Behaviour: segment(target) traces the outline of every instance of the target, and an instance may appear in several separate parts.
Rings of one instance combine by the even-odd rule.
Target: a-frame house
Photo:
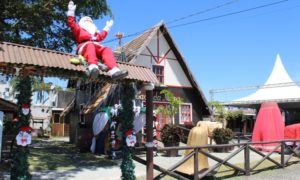
[[[175,124],[194,124],[197,122],[210,115],[210,110],[207,104],[206,98],[201,90],[188,66],[187,62],[182,55],[177,47],[166,26],[162,21],[152,28],[142,34],[128,43],[115,49],[115,53],[125,53],[127,62],[137,65],[141,65],[150,68],[156,75],[161,84],[154,88],[154,95],[153,99],[154,103],[154,109],[161,105],[167,106],[169,104],[160,93],[161,90],[165,88],[169,89],[176,97],[180,97],[183,101],[179,109],[179,113],[175,116]],[[170,120],[158,114],[160,129],[165,124],[170,122]],[[142,91],[137,98],[144,102],[145,100],[145,95]]]

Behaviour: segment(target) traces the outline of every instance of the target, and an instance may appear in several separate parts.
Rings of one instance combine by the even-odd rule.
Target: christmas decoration
[[[92,153],[95,153],[96,147],[96,136],[98,136],[102,130],[103,130],[109,119],[108,113],[106,112],[101,112],[97,114],[96,115],[93,122],[93,132],[94,138],[93,136],[92,143],[90,149]]]
[[[32,94],[32,90],[31,86],[33,81],[30,77],[26,76],[17,77],[17,81],[16,90],[20,92],[17,96],[18,113],[17,117],[18,121],[15,121],[15,129],[14,129],[16,136],[20,133],[16,139],[17,143],[12,150],[11,173],[11,179],[17,179],[28,180],[32,178],[29,172],[28,157],[29,152],[28,145],[31,141],[30,136],[30,132],[33,130],[29,126],[29,122],[31,114],[30,113],[29,107],[31,100]]]
[[[98,57],[102,57],[101,61],[106,65],[108,69],[108,73],[113,79],[117,79],[122,78],[128,75],[128,72],[125,70],[120,70],[117,66],[115,58],[113,53],[111,49],[100,44],[99,42],[105,39],[110,29],[113,24],[113,20],[107,21],[105,26],[101,32],[99,31],[91,18],[86,16],[81,18],[78,24],[76,24],[75,15],[76,5],[74,5],[73,1],[70,1],[68,5],[68,10],[67,14],[68,18],[68,25],[71,29],[75,38],[75,40],[78,44],[77,51],[78,54],[83,56],[87,60],[89,65],[88,68],[91,79],[96,79],[99,73],[98,61]]]
[[[122,177],[120,177],[124,180],[135,180],[136,178],[134,172],[135,165],[134,164],[132,158],[133,153],[133,149],[132,147],[128,147],[125,140],[126,138],[126,133],[128,129],[133,129],[133,122],[134,118],[133,105],[134,93],[134,89],[132,84],[128,82],[124,82],[123,84],[122,82],[121,100],[122,108],[120,114],[120,119],[122,120],[121,125],[121,129],[123,136],[123,140],[122,146],[123,156],[121,165]]]
[[[128,147],[134,147],[136,143],[136,136],[134,134],[132,129],[128,129],[125,134],[126,136],[126,142]]]
[[[110,157],[111,159],[115,159],[116,157],[116,145],[117,137],[116,133],[117,129],[117,125],[116,116],[112,116],[110,127],[110,150],[111,148]]]
[[[30,110],[30,104],[24,103],[26,104],[22,104],[22,112],[24,115],[28,115]]]
[[[23,146],[27,146],[27,145],[31,144],[31,134],[30,134],[26,132],[20,131],[16,137],[16,141],[17,145]]]

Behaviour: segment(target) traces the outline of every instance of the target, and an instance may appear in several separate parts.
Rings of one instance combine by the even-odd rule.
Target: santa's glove
[[[110,21],[106,21],[106,25],[103,29],[103,30],[108,32],[113,24],[113,20],[108,20]]]
[[[68,7],[67,16],[70,16],[74,17],[75,16],[76,4],[75,6],[73,1],[69,1]]]

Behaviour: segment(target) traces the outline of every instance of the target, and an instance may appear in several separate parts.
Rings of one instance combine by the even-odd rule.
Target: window
[[[187,103],[183,103],[182,105],[181,103],[180,110],[180,124],[191,124],[192,122],[192,107],[191,107],[192,105]]]
[[[53,122],[56,123],[60,123],[60,114],[58,113],[54,113]]]
[[[164,83],[164,67],[162,66],[153,65],[153,71],[156,76],[157,76],[158,80],[162,83]]]

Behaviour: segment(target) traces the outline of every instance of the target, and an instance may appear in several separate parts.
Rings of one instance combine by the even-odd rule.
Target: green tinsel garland
[[[20,93],[17,95],[18,115],[19,121],[16,123],[14,131],[16,136],[19,132],[19,128],[23,126],[29,126],[29,120],[31,115],[30,111],[27,116],[22,113],[22,105],[25,104],[29,104],[31,103],[32,91],[32,80],[33,79],[28,76],[21,76],[23,77],[18,77],[17,81],[16,90]],[[11,175],[11,179],[14,180],[30,180],[31,176],[29,172],[29,168],[28,159],[29,150],[28,146],[22,147],[24,146],[17,146],[13,149],[12,154]]]
[[[127,82],[123,83],[122,82],[121,101],[123,110],[122,108],[120,115],[121,123],[121,129],[123,137],[122,146],[123,156],[121,165],[122,177],[120,177],[124,180],[134,180],[136,179],[134,170],[135,166],[132,159],[133,150],[132,147],[128,147],[126,143],[126,138],[125,133],[128,129],[132,129],[133,127],[134,114],[133,109],[133,104],[134,94],[134,90],[131,83]]]

